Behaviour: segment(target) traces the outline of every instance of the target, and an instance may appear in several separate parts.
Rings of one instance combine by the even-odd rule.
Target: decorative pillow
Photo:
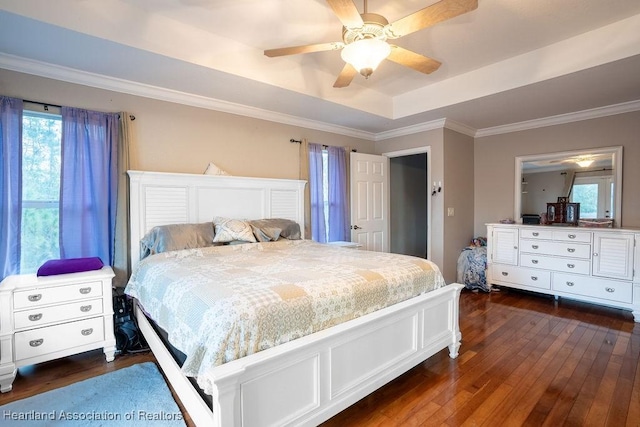
[[[214,242],[220,242],[243,241],[253,243],[257,242],[256,238],[249,223],[245,221],[221,217],[215,217],[213,221],[215,229],[215,233]]]
[[[206,169],[204,173],[206,175],[228,175],[228,173],[220,168],[212,162],[210,162]]]
[[[196,224],[173,224],[153,227],[141,240],[141,258],[154,254],[170,251],[189,249],[213,246],[214,242],[214,228],[211,222]]]
[[[261,228],[254,226],[256,225],[250,224],[254,235],[259,242],[263,242],[276,241],[281,236],[282,229],[274,227],[265,227]]]
[[[37,276],[46,276],[80,272],[98,270],[102,268],[104,264],[99,257],[88,257],[84,258],[60,259],[48,260],[41,266],[40,266],[37,272]]]
[[[297,240],[301,239],[301,235],[300,226],[297,222],[287,219],[279,218],[272,218],[268,219],[263,219],[248,221],[251,225],[263,230],[267,228],[278,228],[281,230],[280,237],[285,238],[291,240]]]

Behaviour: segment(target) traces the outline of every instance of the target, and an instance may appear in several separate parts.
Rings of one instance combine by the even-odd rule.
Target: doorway
[[[414,150],[384,154],[390,158],[389,176],[390,212],[390,252],[403,254],[426,258],[430,256],[429,238],[430,210],[429,183],[430,178],[428,150],[423,149]]]

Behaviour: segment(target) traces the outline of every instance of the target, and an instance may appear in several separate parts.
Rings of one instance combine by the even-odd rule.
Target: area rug
[[[58,426],[62,427],[89,426],[93,427],[106,426],[185,426],[182,415],[164,379],[154,363],[145,362],[92,378],[41,394],[0,406],[0,426]]]

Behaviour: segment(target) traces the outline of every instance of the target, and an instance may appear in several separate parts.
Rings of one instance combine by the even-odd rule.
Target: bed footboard
[[[461,337],[459,326],[459,296],[463,285],[452,284],[440,289],[334,327],[217,367],[214,371],[215,392],[213,398],[213,410],[209,409],[175,362],[141,311],[136,311],[140,326],[158,361],[195,423],[200,426],[316,425],[336,414],[441,350],[448,347],[450,357],[457,358]]]

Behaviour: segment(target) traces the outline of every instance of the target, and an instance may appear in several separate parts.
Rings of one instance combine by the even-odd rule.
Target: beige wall
[[[444,264],[443,269],[446,282],[452,282],[457,280],[457,260],[462,249],[468,246],[473,235],[474,201],[474,138],[446,129],[444,133],[444,163],[445,161],[443,188],[444,196],[444,244]],[[448,208],[454,208],[453,216],[448,215]]]
[[[369,141],[251,118],[130,95],[18,73],[0,69],[0,94],[34,101],[111,112],[126,111],[136,115],[133,128],[135,142],[132,151],[132,169],[167,172],[202,173],[210,161],[233,175],[279,178],[298,178],[298,155],[299,145],[290,143],[289,139],[306,138],[310,141],[328,145],[347,146],[365,153],[374,153],[375,144]]]
[[[474,164],[474,146],[472,138],[447,129],[438,129],[377,142],[376,149],[379,154],[413,148],[429,146],[431,155],[431,181],[442,182],[442,191],[431,197],[431,259],[439,266],[447,283],[456,282],[456,265],[459,254],[473,236]],[[454,216],[447,217],[447,207],[454,207]]]
[[[486,223],[513,217],[514,207],[515,157],[518,156],[567,151],[589,148],[623,146],[622,220],[622,227],[640,227],[640,193],[637,188],[640,181],[640,169],[636,165],[640,157],[640,112],[633,112],[624,114],[529,130],[500,135],[483,137],[475,139],[475,180],[474,225],[475,235],[486,235]]]
[[[431,160],[430,163],[432,181],[443,181],[444,157],[443,139],[444,134],[442,129],[437,129],[410,135],[403,136],[376,142],[376,153],[380,154],[397,151],[421,147],[430,147]],[[434,262],[442,269],[444,264],[443,255],[444,230],[443,217],[443,198],[440,193],[437,197],[432,197],[431,202],[431,260]]]

